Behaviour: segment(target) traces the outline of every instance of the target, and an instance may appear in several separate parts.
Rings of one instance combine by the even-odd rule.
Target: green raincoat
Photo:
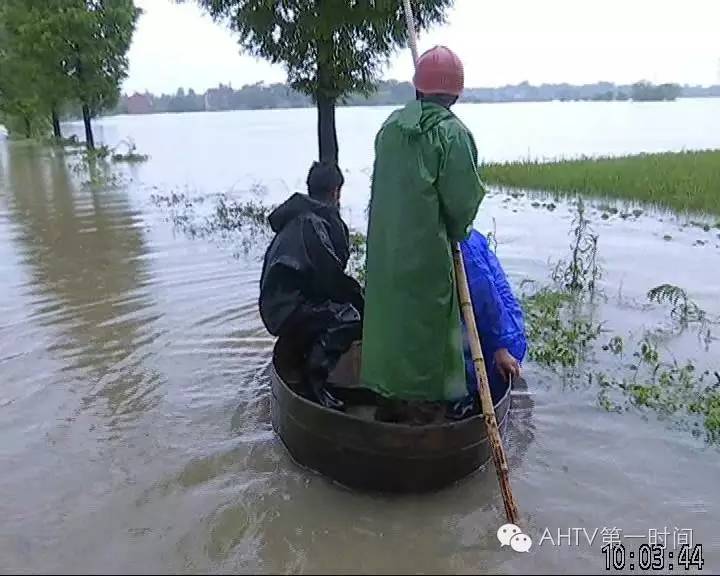
[[[466,392],[461,323],[450,242],[465,239],[485,192],[477,168],[477,150],[471,133],[451,111],[434,103],[414,101],[389,117],[376,137],[374,168],[368,227],[367,268],[361,377],[363,385],[384,396],[408,400],[453,400],[464,396]]]

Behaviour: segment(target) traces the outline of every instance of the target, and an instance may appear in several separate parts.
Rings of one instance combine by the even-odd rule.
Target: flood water
[[[352,493],[294,465],[270,427],[268,371],[273,340],[263,328],[256,308],[260,245],[248,255],[229,242],[189,238],[174,227],[150,196],[182,193],[192,198],[218,193],[275,203],[301,187],[315,152],[315,114],[310,109],[105,118],[96,123],[97,139],[112,146],[131,137],[149,162],[116,169],[118,180],[100,188],[86,185],[86,176],[72,169],[73,157],[24,143],[0,143],[0,572],[246,572],[436,573],[605,571],[602,528],[617,528],[622,534],[647,535],[649,530],[676,529],[693,529],[693,543],[704,545],[705,572],[720,571],[720,451],[681,427],[634,409],[618,415],[598,407],[594,391],[564,387],[552,373],[526,362],[529,396],[518,398],[507,443],[513,488],[533,547],[528,555],[500,547],[495,534],[505,515],[492,466],[454,487],[432,495],[390,498]],[[720,99],[661,103],[562,103],[458,106],[458,113],[474,132],[483,159],[496,160],[720,147]],[[710,314],[720,315],[720,230],[687,226],[687,218],[645,210],[639,217],[600,219],[597,207],[590,210],[604,268],[602,316],[611,332],[636,334],[667,321],[665,310],[647,307],[646,291],[662,282],[680,285]],[[566,256],[573,206],[559,200],[555,211],[532,206],[533,198],[492,190],[480,209],[476,225],[483,233],[497,227],[498,254],[515,287],[524,279],[546,280],[550,262]],[[342,164],[347,174],[343,212],[353,225],[363,228],[375,134],[390,108],[355,108],[337,111]],[[716,369],[720,342],[702,343],[687,333],[668,343],[669,352]],[[540,542],[546,527],[557,541],[557,529],[599,530],[593,545]],[[66,125],[66,133],[81,133],[81,126]]]

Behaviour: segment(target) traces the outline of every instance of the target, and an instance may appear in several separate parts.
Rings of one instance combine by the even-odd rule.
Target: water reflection
[[[141,215],[132,208],[123,189],[81,185],[82,178],[70,173],[67,159],[62,153],[42,151],[30,146],[8,146],[5,159],[9,196],[9,218],[16,225],[14,241],[18,244],[22,262],[29,271],[29,280],[25,288],[31,294],[33,309],[27,318],[44,326],[57,328],[59,335],[48,348],[63,360],[63,369],[81,381],[84,407],[103,405],[112,427],[151,408],[157,401],[161,375],[143,364],[150,354],[149,347],[160,334],[154,323],[153,300],[148,289],[151,275],[143,258],[145,251]]]

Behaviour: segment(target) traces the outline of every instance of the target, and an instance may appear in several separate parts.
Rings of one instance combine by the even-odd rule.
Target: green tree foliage
[[[4,124],[9,129],[11,134],[22,133],[26,138],[36,134],[39,128],[39,121],[42,115],[42,104],[39,91],[31,83],[27,77],[23,77],[19,72],[20,68],[19,60],[0,53],[0,124]]]
[[[335,124],[335,105],[349,94],[372,92],[381,71],[392,51],[407,44],[407,31],[400,0],[197,0],[215,19],[226,21],[239,35],[241,44],[247,52],[285,66],[291,87],[312,97],[318,108],[318,127],[319,155],[321,159],[337,161],[338,154]],[[413,3],[418,29],[425,29],[434,23],[443,21],[446,10],[453,0],[417,0]]]
[[[23,16],[27,11],[20,0],[4,0],[0,5],[0,108],[3,118],[3,123],[13,132],[19,132],[29,137],[36,133],[40,127],[40,119],[45,108],[44,83],[40,81],[42,77],[42,71],[38,61],[28,56],[30,46]]]
[[[65,102],[81,104],[88,148],[94,148],[90,119],[103,109],[112,108],[118,100],[120,84],[127,74],[127,54],[140,10],[134,6],[133,0],[3,0],[0,29],[0,56],[4,64],[0,73],[0,90],[9,94],[0,105],[10,114],[17,114],[19,101],[22,115],[26,109],[43,110],[52,117],[57,137],[59,129],[59,109]]]
[[[119,88],[122,81],[127,75],[128,62],[127,55],[140,11],[134,4],[133,0],[62,0],[63,7],[54,19],[64,43],[66,58],[64,62],[66,73],[72,80],[71,92],[73,98],[81,103],[88,149],[95,147],[90,120],[102,110],[113,107],[119,98]]]

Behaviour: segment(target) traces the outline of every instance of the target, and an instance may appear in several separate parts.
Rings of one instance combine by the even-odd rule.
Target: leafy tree
[[[14,108],[9,113],[27,115],[28,108],[36,111],[44,108],[52,118],[55,135],[60,136],[59,109],[67,100],[81,103],[88,149],[94,147],[91,120],[101,109],[113,107],[119,96],[119,85],[127,74],[127,54],[140,10],[134,6],[133,0],[2,0],[0,18],[0,57],[3,61],[3,70],[0,74],[0,90],[4,90],[4,108]]]
[[[19,54],[29,75],[39,91],[43,109],[51,118],[54,136],[60,140],[62,136],[60,129],[60,110],[71,97],[71,79],[66,72],[64,64],[66,59],[63,31],[59,29],[55,17],[64,4],[63,0],[8,0],[9,4],[15,4],[13,28],[16,34]]]
[[[265,58],[271,62],[284,64],[291,87],[312,97],[318,109],[319,159],[338,162],[338,149],[335,122],[335,108],[337,103],[352,93],[370,94],[392,50],[407,45],[407,30],[400,0],[197,0],[215,19],[229,22],[232,29],[239,33],[241,46],[251,54]],[[453,0],[416,0],[413,5],[418,29],[425,29],[433,23],[443,21],[446,10]]]
[[[33,133],[33,126],[39,114],[40,102],[36,91],[23,76],[19,74],[20,66],[18,60],[4,52],[4,48],[0,48],[0,111],[2,111],[2,123],[12,132],[22,132],[27,137],[31,137]]]
[[[91,118],[104,109],[114,107],[119,97],[120,84],[127,75],[128,62],[127,55],[140,11],[134,4],[133,0],[62,0],[62,6],[55,20],[65,47],[64,67],[68,77],[72,79],[71,93],[81,104],[86,136],[87,148],[94,148]]]
[[[38,132],[40,118],[43,113],[44,103],[44,83],[40,81],[42,73],[39,63],[26,52],[29,47],[25,24],[27,10],[19,0],[5,0],[0,6],[0,108],[3,112],[4,122],[12,132],[23,132],[27,138]]]

